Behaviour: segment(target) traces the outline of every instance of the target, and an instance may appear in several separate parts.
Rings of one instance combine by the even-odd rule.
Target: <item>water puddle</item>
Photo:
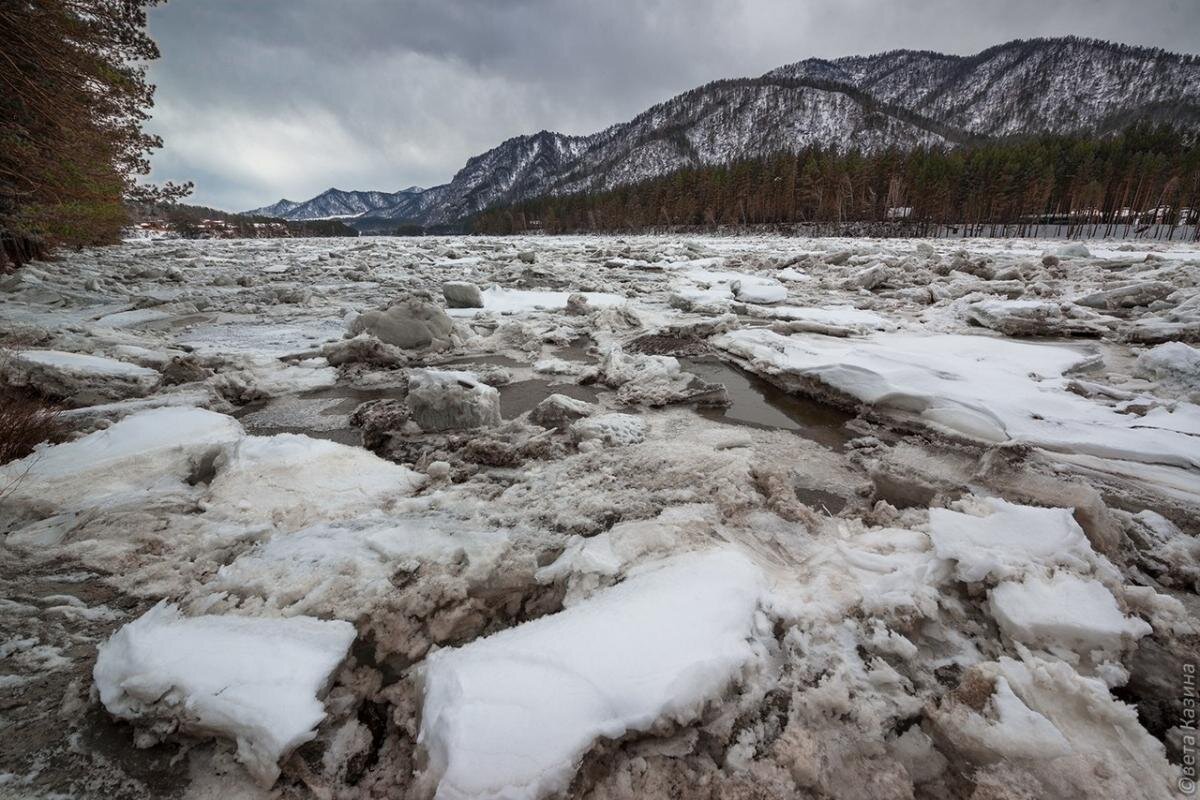
[[[556,348],[555,356],[565,361],[583,363],[594,361],[594,356],[588,351],[596,342],[589,336],[585,334],[573,339],[564,347]]]
[[[250,434],[266,436],[282,433],[298,433],[318,438],[356,445],[360,444],[359,431],[350,425],[350,416],[359,405],[372,400],[403,397],[398,390],[390,388],[366,389],[344,386],[336,386],[300,395],[276,398],[271,400],[247,404],[233,413]],[[513,419],[530,410],[547,397],[557,393],[588,402],[596,402],[602,390],[594,387],[532,379],[497,387],[500,393],[501,414],[504,419]]]
[[[816,489],[795,487],[794,492],[798,500],[817,510],[822,510],[831,515],[836,515],[847,506],[847,499],[834,493]]]
[[[501,416],[505,419],[513,419],[532,409],[547,397],[553,394],[562,394],[572,398],[589,402],[596,402],[602,390],[592,387],[575,384],[555,383],[546,380],[534,379],[512,383],[500,387]]]
[[[398,396],[397,390],[389,388],[366,389],[344,386],[336,386],[299,395],[287,396],[249,404],[232,413],[251,435],[269,436],[284,433],[294,433],[356,446],[361,444],[359,430],[350,426],[350,416],[360,404],[368,401]]]
[[[843,426],[854,416],[814,401],[785,392],[764,379],[716,358],[679,358],[683,368],[707,382],[724,384],[732,404],[727,407],[697,407],[697,413],[717,422],[767,429],[788,430],[837,451],[853,436]],[[298,433],[348,444],[359,445],[359,431],[349,425],[349,417],[362,402],[400,396],[394,388],[361,389],[347,386],[336,386],[303,394],[248,404],[234,413],[250,434]],[[499,386],[502,418],[511,420],[531,410],[545,398],[557,393],[594,404],[605,390],[599,387],[531,379]],[[472,363],[484,363],[477,356]]]
[[[449,366],[480,365],[485,366],[515,367],[524,366],[522,362],[501,354],[486,354],[488,355],[465,356],[459,356],[434,364],[430,364],[430,368],[439,368]]]
[[[846,441],[853,437],[844,427],[853,415],[806,398],[787,393],[764,379],[715,358],[680,358],[680,362],[684,369],[711,383],[720,383],[725,386],[732,404],[728,407],[698,408],[697,413],[716,421],[759,428],[788,430],[835,450],[841,450]]]

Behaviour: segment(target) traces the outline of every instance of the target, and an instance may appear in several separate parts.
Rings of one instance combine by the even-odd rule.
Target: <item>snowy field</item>
[[[0,468],[0,797],[159,798],[864,798],[1171,798],[1179,795],[1187,669],[1195,670],[1200,639],[1200,247],[1161,242],[599,238],[136,241],[33,265],[0,280],[0,380],[58,399],[73,438]]]

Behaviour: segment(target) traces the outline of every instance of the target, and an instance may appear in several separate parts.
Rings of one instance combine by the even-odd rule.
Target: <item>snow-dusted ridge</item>
[[[656,105],[630,120],[589,136],[571,136],[549,131],[515,137],[469,160],[449,183],[423,190],[413,187],[394,193],[329,190],[301,204],[286,200],[251,212],[297,220],[362,216],[433,225],[452,223],[491,206],[546,194],[609,188],[661,175],[685,166],[718,163],[812,145],[865,149],[959,143],[973,138],[1041,133],[1111,133],[1137,119],[1173,122],[1192,128],[1200,118],[1200,63],[1194,57],[1088,39],[1069,37],[1011,41],[967,57],[905,50],[831,60],[811,59],[780,67],[759,77],[714,81]]]

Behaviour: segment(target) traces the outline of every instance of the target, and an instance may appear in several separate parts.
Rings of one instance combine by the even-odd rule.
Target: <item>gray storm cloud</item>
[[[968,54],[1013,38],[1075,34],[1193,53],[1200,38],[1200,3],[1195,0],[1067,0],[1050,4],[1040,0],[652,0],[638,3],[573,0],[350,0],[173,0],[151,13],[151,30],[164,54],[150,71],[159,88],[152,128],[167,144],[155,157],[153,180],[196,180],[195,202],[235,210],[266,204],[283,196],[302,200],[330,187],[394,190],[411,184],[432,185],[448,180],[466,159],[512,136],[547,129],[579,134],[598,131],[674,94],[715,78],[756,75],[792,61],[909,48]]]

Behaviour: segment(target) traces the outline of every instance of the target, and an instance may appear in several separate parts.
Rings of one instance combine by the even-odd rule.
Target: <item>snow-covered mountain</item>
[[[328,191],[302,204],[286,200],[253,212],[292,219],[339,217],[375,218],[432,225],[451,223],[491,206],[546,194],[612,187],[667,173],[685,166],[718,163],[816,144],[867,150],[935,144],[955,145],[976,139],[1022,134],[1083,132],[1106,134],[1143,119],[1200,127],[1200,57],[1086,39],[1066,38],[1011,41],[968,57],[906,50],[831,60],[809,59],[775,69],[760,77],[716,81],[671,98],[628,121],[586,137],[547,132],[515,137],[468,161],[449,183],[423,190],[416,187],[393,193]]]
[[[248,214],[277,217],[293,220],[307,220],[337,218],[350,218],[396,211],[407,215],[412,203],[424,193],[424,188],[414,186],[395,192],[365,191],[348,191],[332,188],[304,202],[296,202],[284,199],[272,205],[244,212]]]
[[[851,85],[883,102],[898,103],[916,112],[977,135],[994,136],[1040,132],[1090,131],[1104,133],[1124,127],[1135,118],[1168,119],[1193,124],[1200,95],[1200,59],[1157,50],[1075,38],[1015,41],[993,47],[973,56],[949,56],[932,52],[896,51],[867,57],[855,56],[829,61],[810,59],[776,69],[767,75],[821,79]]]

